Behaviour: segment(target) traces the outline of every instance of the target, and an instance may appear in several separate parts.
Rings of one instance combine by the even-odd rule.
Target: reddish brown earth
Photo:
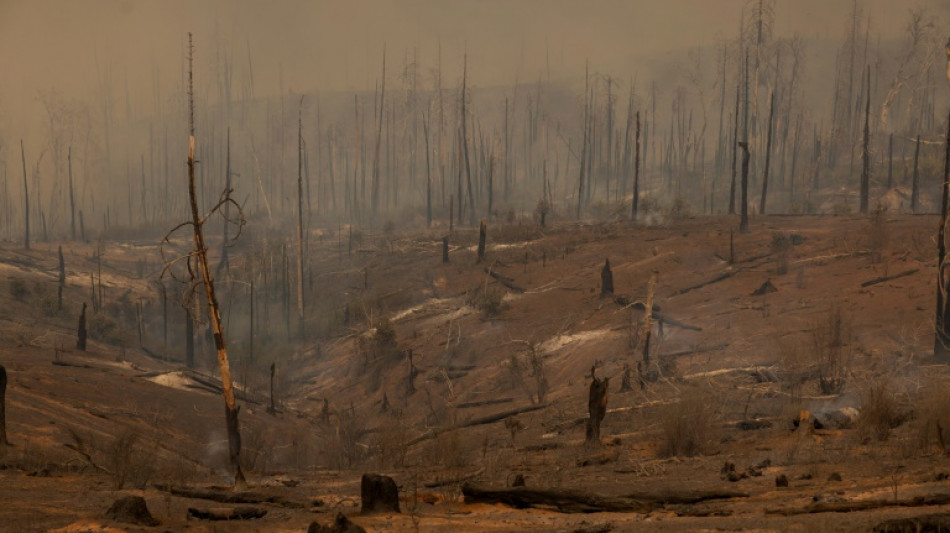
[[[117,329],[98,333],[85,354],[75,350],[75,326],[81,301],[90,299],[89,273],[97,271],[94,244],[65,243],[67,283],[64,311],[56,311],[56,244],[36,243],[32,252],[10,243],[0,244],[0,363],[8,369],[7,431],[13,446],[0,451],[0,529],[7,531],[304,531],[312,520],[329,523],[339,509],[370,531],[606,531],[754,530],[771,531],[865,531],[886,519],[950,512],[950,505],[902,506],[886,504],[926,495],[950,495],[949,465],[932,428],[950,426],[950,411],[941,400],[950,390],[948,366],[932,359],[936,217],[897,215],[876,226],[864,216],[754,217],[750,234],[734,234],[734,265],[728,263],[731,218],[689,219],[648,227],[626,223],[566,224],[543,230],[527,225],[490,225],[487,261],[476,265],[476,232],[466,228],[452,236],[451,264],[441,264],[441,231],[365,235],[350,255],[346,232],[313,237],[306,342],[288,344],[278,282],[260,275],[261,241],[250,239],[232,254],[232,272],[242,280],[255,264],[258,285],[273,291],[268,304],[257,298],[255,362],[248,361],[246,291],[239,283],[230,302],[223,287],[222,306],[233,314],[229,335],[236,378],[246,393],[241,413],[246,468],[252,491],[279,496],[295,505],[263,503],[265,518],[224,524],[186,519],[187,508],[230,505],[170,495],[155,484],[202,487],[228,485],[222,397],[182,372],[181,311],[175,305],[168,362],[162,360],[162,313],[154,284],[161,264],[155,244],[103,243],[104,312]],[[649,512],[573,514],[463,502],[460,479],[502,489],[521,473],[528,488],[571,489],[601,496],[700,489],[744,491],[749,497],[659,506]],[[645,300],[650,273],[659,272],[655,304],[669,321],[654,329],[654,358],[665,361],[659,380],[619,393],[624,364],[636,365],[631,332],[644,312],[620,304]],[[816,413],[839,407],[867,408],[868,390],[883,388],[895,428],[875,433],[864,419],[847,429],[794,430],[792,422],[803,408]],[[844,387],[840,394],[820,393],[815,332],[830,323],[832,306],[840,309]],[[359,477],[364,471],[392,475],[401,490],[403,514],[359,517]],[[591,367],[611,379],[601,448],[584,447],[584,421]],[[112,502],[123,494],[143,495],[160,527],[131,527],[100,518]],[[670,421],[681,417],[697,436],[697,456],[664,456]],[[773,511],[801,509],[813,502],[853,502],[882,499],[883,508],[847,513],[780,514]],[[548,387],[540,408],[498,422],[453,429],[471,420],[539,403],[531,351]],[[386,317],[394,327],[396,347],[372,351],[373,327]],[[600,270],[609,257],[620,302],[600,297]],[[727,461],[740,472],[769,459],[761,475],[729,482],[720,473]],[[267,414],[267,367],[276,362],[278,413]],[[216,373],[210,348],[199,343],[199,381]],[[416,367],[415,392],[406,394],[406,349],[412,349]],[[138,349],[136,302],[141,302],[145,345],[157,358]],[[771,421],[769,429],[738,430],[736,422],[753,419]],[[496,314],[482,312],[487,293],[503,298]],[[863,288],[864,281],[916,269],[909,275]],[[751,295],[769,279],[778,292]],[[485,270],[501,275],[523,293],[503,286]],[[718,283],[681,291],[731,272]],[[789,487],[776,488],[778,475],[788,476]],[[327,397],[329,421],[320,414]],[[28,290],[15,299],[15,284]],[[785,253],[776,243],[792,240]]]

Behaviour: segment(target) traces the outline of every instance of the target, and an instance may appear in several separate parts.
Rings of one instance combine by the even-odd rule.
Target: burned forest
[[[950,6],[939,0],[516,1],[434,0],[343,2],[9,0],[0,7],[0,418],[0,531],[473,531],[943,531],[950,527],[950,234]]]

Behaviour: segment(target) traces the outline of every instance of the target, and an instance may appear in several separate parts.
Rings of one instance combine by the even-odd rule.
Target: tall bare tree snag
[[[386,48],[384,43],[382,61],[381,97],[379,104],[379,113],[377,125],[377,133],[376,137],[371,198],[372,221],[374,225],[378,221],[378,217],[380,186],[380,158],[381,138],[384,116],[385,88],[386,74],[385,76],[386,58]]]
[[[911,204],[911,208],[912,212],[916,213],[918,208],[919,194],[919,169],[918,165],[919,161],[920,145],[920,135],[918,135],[916,139],[914,161],[912,185]]]
[[[610,378],[598,379],[595,374],[596,367],[591,367],[591,374],[592,380],[589,391],[589,416],[586,423],[586,437],[585,444],[588,446],[598,446],[601,444],[600,437],[600,427],[606,413],[607,403],[607,395]]]
[[[862,167],[862,171],[860,189],[860,213],[867,214],[869,207],[869,188],[870,162],[869,139],[869,122],[870,100],[870,67],[867,65],[866,76],[866,83],[865,120],[863,136]]]
[[[30,227],[29,204],[29,195],[25,157],[25,152],[23,140],[21,138],[21,157],[23,174],[24,194],[24,217],[25,222],[24,245],[25,249],[30,250]]]
[[[648,371],[650,362],[650,351],[652,328],[652,314],[655,291],[655,287],[657,282],[657,272],[653,271],[647,289],[647,297],[644,308],[645,310],[640,329],[639,337],[642,348],[642,369],[644,372]]]
[[[426,155],[426,215],[427,227],[431,227],[432,217],[432,199],[430,165],[429,130],[428,132],[429,115],[423,114],[423,125]]]
[[[735,207],[736,191],[737,165],[737,155],[738,151],[737,144],[733,142],[732,151],[732,155],[731,176],[728,214],[733,215],[736,213]],[[738,139],[739,113],[739,106],[742,92],[737,82],[735,109],[734,116],[734,122],[733,139]]]
[[[68,167],[68,180],[69,192],[70,210],[71,232],[71,236],[72,240],[76,240],[76,220],[75,204],[73,182],[72,175],[71,144],[68,149],[67,159]]]
[[[57,309],[61,311],[63,306],[63,292],[65,285],[65,272],[64,259],[61,245],[58,248],[58,268],[59,272],[58,281],[58,290]]]
[[[947,294],[948,279],[947,275],[945,234],[948,216],[948,201],[950,201],[950,113],[948,113],[948,128],[945,143],[945,161],[942,188],[942,198],[937,240],[938,250],[937,264],[938,268],[938,276],[937,297],[935,315],[935,329],[934,350],[935,358],[945,361],[950,357],[950,324],[947,320],[947,308],[950,304],[950,299]],[[946,74],[948,82],[950,84],[950,39],[948,39],[945,49],[947,59]]]
[[[634,173],[632,211],[632,221],[636,222],[638,217],[639,203],[639,183],[641,139],[641,130],[640,113],[638,109],[636,113],[635,148]]]
[[[275,401],[274,396],[274,388],[275,374],[276,368],[275,363],[272,362],[270,366],[270,404],[267,410],[271,415],[276,413]]]
[[[229,446],[229,460],[234,476],[234,489],[246,488],[246,482],[240,463],[241,440],[238,420],[239,408],[235,403],[235,397],[221,317],[210,267],[203,232],[204,224],[210,216],[218,212],[225,204],[230,203],[238,210],[239,216],[238,235],[244,219],[239,205],[232,199],[227,190],[215,206],[203,218],[199,214],[198,209],[195,178],[195,138],[193,68],[194,51],[191,34],[189,33],[188,54],[189,140],[188,162],[188,190],[191,220],[184,222],[173,228],[165,238],[162,244],[170,244],[170,235],[180,228],[191,226],[194,245],[190,253],[173,261],[166,261],[162,275],[173,273],[172,268],[179,260],[186,260],[189,275],[186,296],[186,304],[191,299],[197,306],[196,292],[203,286],[213,336],[219,365],[226,416],[226,424]]]
[[[948,220],[948,201],[950,201],[950,114],[948,114],[948,128],[945,143],[945,161],[943,178],[940,222],[937,239],[938,251],[938,280],[935,322],[935,331],[934,352],[936,359],[944,361],[950,359],[950,323],[948,316],[947,307],[950,307],[950,299],[947,294],[948,278],[946,259],[946,228]],[[950,81],[950,40],[947,44],[948,65],[947,70],[948,81]]]
[[[0,364],[0,446],[8,446],[9,444],[6,431],[5,414],[5,391],[7,383],[7,377],[5,368]]]
[[[774,91],[770,96],[770,107],[768,123],[765,166],[763,176],[762,188],[759,212],[761,214],[765,214],[769,173],[771,157],[771,150],[773,131],[774,103]]]
[[[601,272],[601,297],[608,296],[612,296],[614,292],[613,277],[609,261],[609,258],[607,258]]]
[[[76,348],[81,351],[85,351],[87,346],[86,314],[87,304],[83,302],[80,316],[78,324]]]
[[[298,322],[298,338],[304,338],[304,327],[305,314],[304,307],[304,271],[303,267],[305,251],[303,220],[303,174],[304,142],[302,134],[302,109],[303,97],[301,97],[300,107],[298,113],[298,178],[297,182],[298,196],[298,209],[297,232],[298,247],[297,262],[297,300]]]
[[[747,142],[740,140],[737,144],[743,151],[741,185],[741,203],[740,207],[741,215],[740,226],[739,228],[740,232],[748,232],[749,228],[748,209],[748,179],[750,155]]]

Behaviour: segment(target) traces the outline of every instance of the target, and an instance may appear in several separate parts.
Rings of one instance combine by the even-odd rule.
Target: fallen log
[[[184,487],[160,484],[155,484],[155,488],[160,491],[184,498],[199,499],[232,504],[258,504],[267,503],[289,508],[304,508],[307,506],[302,503],[286,499],[279,496],[253,492],[235,492],[230,489]]]
[[[465,503],[500,503],[518,508],[546,508],[568,513],[617,512],[632,512],[645,513],[667,505],[688,505],[711,500],[749,497],[748,493],[730,490],[704,491],[700,490],[683,492],[663,491],[648,493],[633,493],[615,497],[565,489],[541,489],[518,487],[503,489],[492,489],[466,484],[462,488]]]
[[[703,331],[700,327],[687,324],[658,313],[654,313],[653,318],[657,321],[662,322],[666,325],[677,327],[687,330],[694,331]]]
[[[431,439],[445,432],[475,426],[488,424],[500,421],[520,414],[534,411],[546,408],[549,404],[537,404],[502,412],[473,419],[444,428],[431,430],[424,434],[409,441],[407,446],[411,446],[423,441]]]
[[[261,508],[249,507],[236,507],[234,508],[212,508],[206,509],[188,508],[188,516],[199,519],[217,521],[244,520],[261,518],[267,514],[267,510]]]
[[[914,497],[900,500],[868,500],[833,502],[815,502],[800,508],[780,508],[766,509],[766,514],[773,514],[787,516],[805,514],[828,513],[840,513],[871,510],[888,507],[915,507],[934,506],[950,504],[950,493],[941,493]]]
[[[221,382],[215,378],[203,375],[192,370],[185,370],[185,375],[198,384],[215,392],[220,394],[222,390]],[[236,398],[244,402],[258,405],[262,405],[267,402],[259,398],[253,397],[244,391],[235,388],[234,393]]]
[[[464,476],[447,478],[424,483],[424,488],[437,488],[452,485],[462,484],[472,480],[484,472],[484,467],[472,473]]]
[[[943,531],[950,531],[950,514],[946,513],[939,513],[910,517],[887,520],[876,525],[872,530],[875,533],[914,533],[928,531],[938,532]]]
[[[514,487],[506,489],[489,489],[479,487],[466,483],[462,488],[465,503],[482,503],[495,504],[500,503],[520,509],[531,508],[551,509],[564,513],[625,512],[647,513],[654,508],[650,503],[627,499],[602,496],[583,492],[560,489],[531,489],[523,487]]]
[[[736,274],[739,271],[728,271],[721,274],[710,280],[691,286],[678,290],[676,294],[681,295],[719,282],[728,279]]]
[[[470,408],[494,405],[505,403],[510,403],[514,401],[512,397],[501,398],[481,401],[471,402],[465,402],[455,405],[455,407],[460,409],[465,408]]]
[[[498,273],[487,267],[483,270],[488,274],[494,279],[509,289],[518,293],[523,293],[527,290],[515,284],[513,279]]]
[[[860,287],[866,287],[881,283],[908,276],[912,275],[920,271],[917,268],[908,270],[892,275],[879,277],[863,282]]]

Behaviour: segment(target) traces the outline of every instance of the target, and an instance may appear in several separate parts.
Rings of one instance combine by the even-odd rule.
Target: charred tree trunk
[[[912,185],[911,206],[912,212],[916,213],[918,208],[919,194],[919,168],[918,168],[920,148],[920,135],[918,135],[916,139]]]
[[[442,262],[445,264],[449,263],[449,252],[448,237],[443,237],[442,242]]]
[[[608,257],[605,262],[601,272],[601,297],[608,296],[612,296],[614,292],[613,280],[613,276]]]
[[[7,382],[7,376],[5,368],[0,364],[0,446],[8,446],[9,444],[6,431],[5,408],[5,393]]]
[[[85,351],[87,346],[86,314],[87,304],[83,302],[82,308],[78,324],[77,337],[77,342],[76,347],[78,350]]]
[[[426,205],[427,227],[431,227],[432,219],[432,200],[430,166],[430,152],[429,143],[428,118],[424,114],[423,119],[423,125],[426,155]]]
[[[64,258],[61,245],[58,248],[58,264],[59,268],[58,289],[57,310],[62,310],[63,306],[63,292],[65,285],[65,273]]]
[[[276,412],[274,393],[275,369],[276,371],[275,363],[272,362],[270,366],[270,404],[268,408],[268,413],[275,414]]]
[[[73,182],[72,177],[71,152],[71,146],[69,146],[67,158],[68,168],[68,180],[69,192],[70,210],[71,232],[71,236],[72,240],[76,240],[76,218]]]
[[[770,98],[770,109],[768,123],[766,150],[765,166],[763,176],[762,191],[761,195],[759,213],[765,215],[769,173],[771,158],[771,149],[773,134],[774,100],[774,91]]]
[[[379,198],[380,190],[380,157],[381,137],[384,117],[385,83],[386,50],[384,44],[382,67],[382,84],[377,127],[373,173],[373,178],[371,198],[372,219],[374,226],[378,219]]]
[[[893,186],[893,133],[889,133],[888,150],[888,170],[887,187],[889,191]]]
[[[229,446],[229,459],[234,477],[234,487],[238,489],[247,486],[240,463],[241,441],[238,420],[239,408],[235,403],[235,399],[224,335],[221,322],[220,311],[208,262],[207,251],[203,235],[203,221],[198,211],[195,181],[195,148],[193,70],[193,47],[189,33],[189,76],[188,83],[190,115],[190,126],[188,160],[188,188],[192,229],[194,238],[194,253],[197,257],[198,268],[205,291],[210,321],[216,349],[226,413],[226,424]]]
[[[486,238],[487,228],[485,219],[481,219],[479,233],[479,239],[477,251],[477,262],[481,262],[484,260],[486,243]]]
[[[632,210],[631,218],[635,223],[638,217],[639,201],[639,180],[640,158],[641,131],[640,114],[637,110],[636,115],[635,146],[634,171]]]
[[[647,298],[645,304],[645,310],[640,333],[640,337],[642,345],[642,355],[643,371],[649,371],[650,358],[650,353],[652,329],[652,313],[656,282],[657,282],[657,274],[655,271],[651,276],[647,290]]]
[[[737,158],[738,147],[736,142],[733,142],[732,151],[731,180],[730,186],[729,207],[728,214],[733,215],[736,213],[735,198],[736,200]],[[737,83],[735,110],[734,117],[734,123],[733,140],[738,139],[739,113],[739,109],[741,90]]]
[[[302,104],[303,96],[301,100],[300,108],[298,112],[298,176],[297,185],[298,199],[297,242],[298,246],[297,269],[297,300],[298,338],[303,339],[305,330],[304,327],[305,314],[304,305],[304,271],[303,266],[305,251],[305,239],[303,223],[303,165],[304,143],[302,133]],[[332,165],[332,152],[330,155]]]
[[[948,216],[948,202],[950,194],[950,115],[948,115],[948,129],[945,144],[945,161],[943,177],[940,221],[937,240],[938,250],[937,264],[938,268],[938,276],[937,297],[935,319],[935,331],[934,354],[938,360],[946,361],[950,355],[950,324],[948,324],[946,307],[950,301],[947,297],[946,255],[946,228]],[[948,51],[948,70],[950,70],[950,51]]]
[[[589,416],[586,423],[585,442],[586,446],[598,446],[601,444],[600,437],[600,427],[606,413],[608,387],[610,378],[598,379],[595,374],[596,367],[592,367],[591,372],[592,380],[589,391]]]
[[[860,193],[860,211],[863,215],[868,213],[869,203],[870,154],[869,149],[869,122],[870,100],[870,68],[868,65],[866,77],[865,119],[863,139],[862,164],[862,169]]]
[[[24,195],[24,217],[25,222],[24,245],[26,250],[30,250],[30,227],[29,204],[29,194],[27,178],[27,172],[25,160],[25,151],[23,141],[21,138],[21,157],[23,173]]]
[[[739,228],[740,232],[748,232],[749,228],[748,209],[748,179],[750,155],[747,142],[740,141],[738,145],[743,151],[741,185],[741,207],[740,205],[741,215],[740,226]]]

